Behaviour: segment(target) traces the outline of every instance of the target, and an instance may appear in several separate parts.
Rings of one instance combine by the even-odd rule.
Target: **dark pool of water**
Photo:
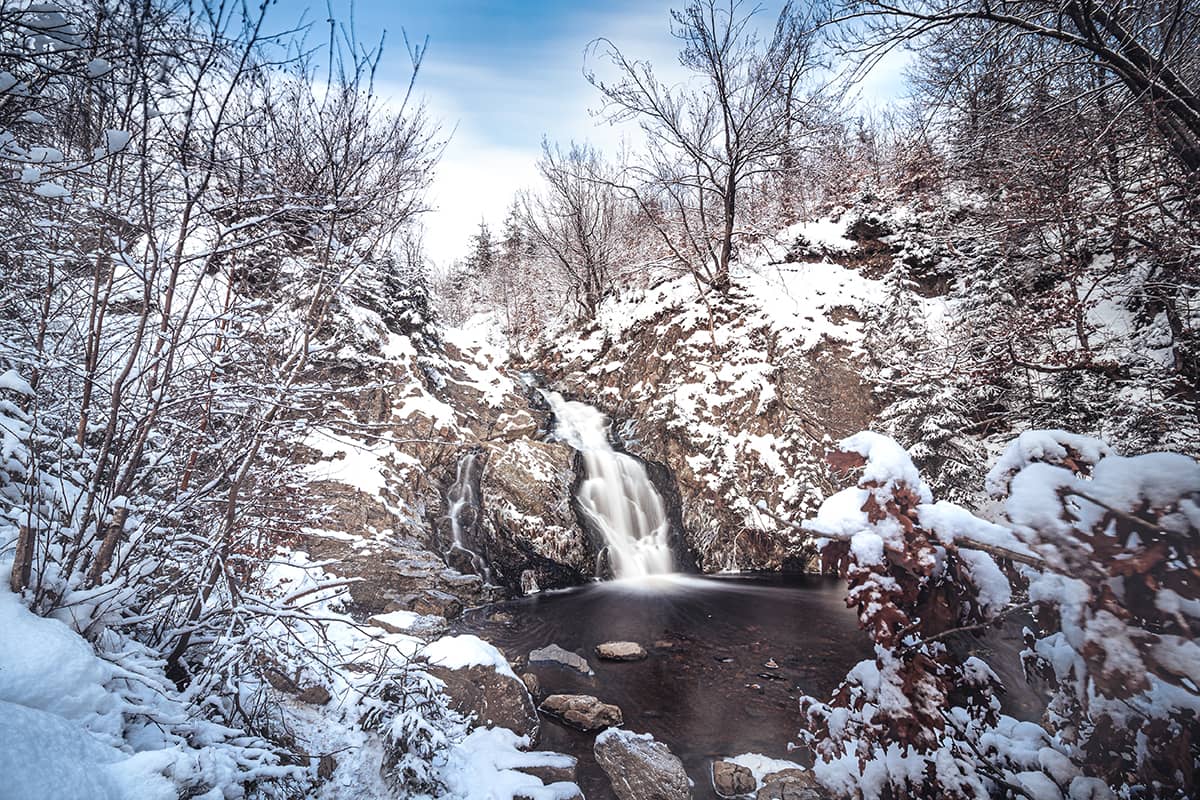
[[[646,583],[607,582],[540,594],[467,612],[456,631],[474,633],[498,646],[520,672],[532,671],[541,682],[541,697],[553,693],[588,693],[622,708],[627,730],[652,733],[682,759],[698,800],[715,797],[709,777],[712,759],[749,752],[811,764],[805,750],[789,750],[800,728],[798,698],[805,693],[826,700],[852,665],[871,654],[869,639],[858,629],[855,614],[844,606],[845,582],[834,577],[777,576],[677,577]],[[1022,719],[1038,719],[1045,705],[1037,690],[1025,683],[1019,664],[1021,620],[979,638],[967,634],[950,644],[962,652],[982,655],[1009,689],[1002,699],[1005,712]],[[593,734],[581,733],[544,715],[538,747],[579,757],[579,783],[589,800],[613,798],[609,780],[592,757]],[[586,657],[596,674],[590,677],[554,664],[525,665],[530,651],[554,643]],[[650,655],[642,662],[599,661],[593,647],[611,639],[642,643]]]
[[[468,612],[458,630],[477,634],[501,648],[520,670],[531,650],[554,642],[587,658],[596,674],[592,678],[560,666],[535,663],[526,669],[538,676],[543,693],[588,693],[622,708],[627,730],[651,733],[682,759],[698,798],[713,798],[708,766],[714,758],[749,752],[804,762],[803,754],[787,750],[799,730],[798,698],[805,693],[825,699],[852,665],[870,653],[869,639],[856,628],[855,616],[844,606],[845,584],[839,580],[808,576],[770,577],[690,577],[646,584],[600,583],[566,591],[545,593]],[[589,800],[613,797],[608,780],[592,758],[592,734],[584,734],[544,717],[539,747],[573,754],[580,759],[579,782]],[[598,660],[594,646],[610,640],[633,640],[645,646],[650,656],[641,662],[617,663]]]

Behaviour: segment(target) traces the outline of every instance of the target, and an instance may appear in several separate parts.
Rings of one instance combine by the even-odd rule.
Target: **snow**
[[[132,137],[130,132],[121,130],[107,129],[105,132],[105,151],[109,154],[117,153],[125,149],[128,145]]]
[[[389,459],[399,463],[412,463],[412,457],[399,452],[393,444],[388,442],[369,443],[324,427],[312,427],[303,440],[303,445],[318,451],[325,459],[305,466],[304,473],[314,480],[326,480],[342,483],[359,489],[368,494],[379,497],[388,484],[388,472],[395,472],[389,466]]]
[[[1060,463],[1073,451],[1088,464],[1093,464],[1110,455],[1115,454],[1111,447],[1101,440],[1093,437],[1083,436],[1060,430],[1033,430],[1024,432],[1011,442],[986,476],[987,492],[993,496],[1001,496],[1007,493],[1008,483],[1012,476],[1027,466],[1036,462]]]
[[[918,508],[919,519],[923,527],[934,533],[940,541],[946,544],[954,543],[963,536],[974,541],[1031,556],[1035,555],[1032,550],[1009,529],[978,517],[966,509],[947,501],[938,501],[932,504],[921,504]],[[961,546],[970,547],[969,543]]]
[[[104,75],[112,70],[111,64],[106,60],[102,58],[95,58],[88,62],[85,68],[85,73],[88,78],[96,78]]]
[[[177,786],[160,772],[173,761],[174,753],[149,752],[131,755],[103,743],[80,727],[54,713],[0,700],[0,773],[3,777],[0,796],[14,800],[176,800]]]
[[[598,734],[595,739],[596,744],[603,744],[613,739],[630,740],[655,741],[653,735],[648,733],[636,733],[629,730],[613,727],[609,727]]]
[[[50,182],[37,184],[33,189],[33,193],[39,196],[52,199],[60,199],[69,197],[71,193],[68,189],[56,183]]]
[[[839,450],[860,454],[867,462],[858,481],[859,485],[877,484],[887,490],[893,490],[903,483],[915,491],[922,502],[932,503],[932,494],[921,478],[907,451],[888,436],[868,431],[864,431],[842,440],[838,445]]]
[[[30,384],[13,369],[9,369],[0,375],[0,390],[6,390],[13,391],[26,396],[34,396],[34,391]]]
[[[473,666],[489,666],[494,668],[498,673],[517,678],[507,660],[497,648],[474,635],[465,634],[443,637],[430,643],[424,647],[421,653],[429,664],[450,669],[461,669]]]
[[[516,797],[532,800],[569,800],[580,795],[578,785],[567,782],[558,782],[545,785],[536,777],[517,771],[521,767],[547,766],[566,767],[575,760],[560,754],[522,751],[518,748],[529,747],[529,737],[520,737],[505,728],[490,729],[480,728],[473,731],[450,751],[443,775],[447,788],[446,800],[511,800]]]
[[[0,592],[0,626],[5,644],[0,650],[0,700],[60,716],[115,742],[121,731],[122,721],[114,699],[104,686],[113,678],[112,666],[96,657],[91,646],[63,622],[31,614],[15,595],[5,589]]]
[[[99,657],[92,646],[62,621],[34,615],[7,589],[10,562],[0,562],[0,732],[0,796],[30,800],[171,800],[194,789],[221,786],[229,797],[240,796],[242,784],[257,777],[283,777],[296,772],[296,768],[271,766],[272,758],[250,737],[195,717],[160,671],[163,665],[157,655],[130,640],[114,640],[121,650],[108,659]],[[246,747],[228,742],[229,734],[238,734]]]

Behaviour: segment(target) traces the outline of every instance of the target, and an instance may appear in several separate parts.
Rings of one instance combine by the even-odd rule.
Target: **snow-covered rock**
[[[648,734],[639,734],[616,728],[609,728],[596,737],[594,752],[597,762],[609,776],[615,794],[621,800],[685,800],[691,796],[691,786],[680,759],[670,752],[668,748]]]

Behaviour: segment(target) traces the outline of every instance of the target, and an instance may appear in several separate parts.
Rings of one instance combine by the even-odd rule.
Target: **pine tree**
[[[467,275],[476,283],[485,282],[493,278],[497,264],[497,248],[485,220],[481,219],[477,233],[472,236],[472,241],[471,251],[466,260]]]
[[[913,459],[940,496],[959,503],[969,498],[969,487],[978,486],[979,446],[967,433],[971,426],[968,409],[961,400],[961,393],[951,380],[951,370],[944,353],[935,347],[927,321],[921,311],[909,268],[902,257],[898,257],[884,280],[887,291],[886,300],[878,306],[867,327],[868,352],[872,352],[877,364],[876,391],[881,394],[885,405],[879,417],[881,430],[907,446]]]

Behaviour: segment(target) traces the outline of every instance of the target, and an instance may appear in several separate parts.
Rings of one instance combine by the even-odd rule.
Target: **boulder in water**
[[[615,728],[610,728],[597,736],[594,747],[596,761],[608,775],[614,792],[619,800],[686,800],[691,797],[690,784],[682,763],[666,746],[648,734],[638,734]]]
[[[646,651],[639,643],[627,641],[612,641],[597,645],[595,649],[598,657],[605,660],[616,661],[635,661],[644,659],[648,656]]]
[[[554,694],[544,699],[539,707],[542,711],[562,719],[565,723],[585,731],[596,730],[623,723],[623,714],[618,706],[605,703],[590,695]]]
[[[755,796],[755,800],[826,800],[827,796],[822,790],[811,772],[801,769],[786,769],[781,771],[769,774],[763,777],[761,786]]]
[[[529,662],[552,662],[576,670],[585,675],[593,675],[594,673],[589,664],[582,656],[567,650],[556,644],[551,645],[531,651],[529,655]]]
[[[713,786],[719,796],[726,797],[746,796],[754,793],[757,787],[757,781],[751,770],[744,766],[728,761],[718,760],[713,762],[712,769]]]

